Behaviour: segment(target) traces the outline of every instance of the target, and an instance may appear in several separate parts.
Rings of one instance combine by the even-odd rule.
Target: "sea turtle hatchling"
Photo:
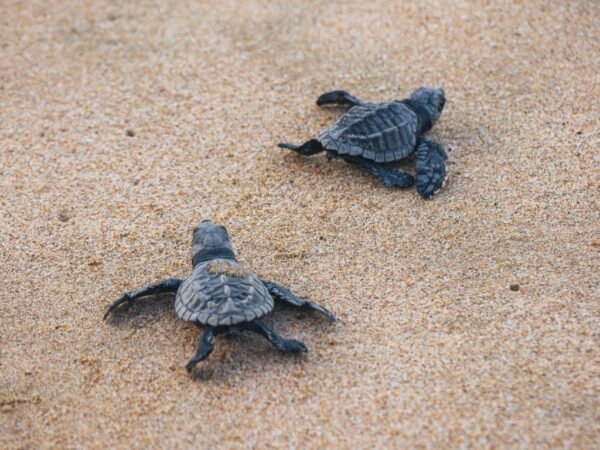
[[[440,117],[446,101],[443,89],[421,88],[414,91],[408,99],[379,103],[364,102],[344,91],[334,91],[323,94],[317,100],[318,106],[341,105],[352,107],[330,127],[322,132],[317,139],[312,139],[301,145],[279,143],[280,147],[292,150],[307,156],[326,151],[329,159],[339,156],[348,162],[362,166],[382,181],[386,186],[409,187],[416,183],[417,190],[424,199],[429,198],[443,187],[446,177],[445,162],[447,155],[440,145],[427,139],[422,135],[430,130]],[[385,166],[385,163],[395,162],[405,158],[415,151],[417,152],[416,170],[416,181],[412,175]]]
[[[274,299],[298,307],[303,307],[323,313],[331,322],[335,322],[335,316],[325,308],[310,301],[300,299],[289,290],[273,282],[262,280],[255,274],[237,261],[226,228],[206,220],[193,230],[192,251],[192,272],[185,280],[170,279],[124,294],[110,305],[104,316],[105,321],[120,305],[129,304],[142,297],[163,293],[176,293],[175,309],[178,316],[184,320],[194,322],[204,328],[196,353],[186,366],[189,373],[196,364],[209,356],[214,347],[214,336],[222,334],[238,335],[243,331],[250,331],[261,335],[281,351],[294,353],[308,350],[299,340],[282,338],[259,319],[274,308]]]

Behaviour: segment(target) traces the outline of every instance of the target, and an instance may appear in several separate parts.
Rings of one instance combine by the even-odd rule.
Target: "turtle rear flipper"
[[[301,145],[298,145],[286,143],[280,143],[277,145],[281,148],[292,150],[296,152],[305,156],[313,155],[321,152],[325,150],[325,149],[319,140],[315,139],[312,139]]]
[[[263,322],[258,319],[253,320],[253,321],[243,324],[243,328],[248,331],[253,332],[262,336],[266,339],[273,345],[283,352],[296,353],[308,351],[305,344],[295,339],[288,339],[284,338],[271,329]]]
[[[186,365],[186,369],[190,374],[197,363],[202,361],[210,355],[214,349],[215,327],[207,326],[204,331],[200,339],[196,352],[194,356]]]
[[[446,153],[438,143],[425,139],[421,139],[418,144],[417,150],[416,175],[416,188],[418,192],[423,198],[428,199],[443,187],[446,177],[445,161],[447,157]]]
[[[411,174],[398,170],[385,167],[376,162],[364,158],[358,157],[344,156],[344,160],[350,163],[362,166],[379,179],[385,186],[405,188],[413,186],[415,182],[414,178]]]

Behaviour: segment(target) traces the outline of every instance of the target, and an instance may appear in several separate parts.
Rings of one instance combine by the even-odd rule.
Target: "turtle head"
[[[446,100],[443,89],[439,88],[429,88],[421,87],[413,92],[410,97],[410,100],[421,107],[427,110],[432,125],[437,122],[443,110]]]
[[[192,250],[192,262],[193,266],[201,262],[219,258],[228,259],[235,259],[235,255],[233,249],[227,230],[224,226],[215,224],[209,220],[205,220],[198,226],[193,229]]]

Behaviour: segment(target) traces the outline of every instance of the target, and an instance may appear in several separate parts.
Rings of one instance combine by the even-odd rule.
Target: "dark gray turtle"
[[[415,179],[412,175],[385,166],[386,163],[398,161],[417,151],[416,173],[416,189],[423,198],[429,198],[443,186],[446,177],[445,162],[447,155],[440,145],[425,138],[423,134],[430,130],[440,117],[446,100],[443,89],[419,88],[408,99],[381,103],[372,103],[364,102],[344,91],[334,91],[321,95],[317,101],[318,106],[333,105],[351,106],[350,110],[340,117],[332,126],[321,133],[318,139],[312,139],[301,145],[279,143],[280,147],[292,150],[307,156],[326,151],[329,159],[339,155],[347,162],[361,165],[378,178],[387,186],[409,187],[415,184]]]
[[[184,320],[194,322],[204,328],[195,356],[185,365],[189,373],[196,364],[209,356],[214,347],[214,336],[221,334],[231,334],[236,335],[244,331],[248,331],[260,334],[280,350],[294,353],[307,350],[302,342],[292,339],[285,339],[278,335],[259,319],[273,309],[275,299],[297,307],[303,307],[323,313],[331,322],[335,321],[334,315],[324,307],[297,297],[292,292],[276,283],[259,279],[254,273],[237,262],[228,234],[225,227],[216,225],[207,220],[194,229],[192,244],[192,272],[185,280],[169,279],[125,294],[111,304],[104,316],[104,320],[123,303],[130,305],[136,300],[142,297],[168,292],[176,294],[175,307],[177,315]]]

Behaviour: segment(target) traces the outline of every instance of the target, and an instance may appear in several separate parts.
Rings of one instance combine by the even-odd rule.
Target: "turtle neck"
[[[428,131],[432,128],[433,124],[431,120],[430,115],[426,107],[421,104],[410,99],[406,99],[399,102],[402,103],[412,110],[416,114],[419,119],[421,127],[420,128],[420,133],[424,133]]]
[[[206,250],[202,250],[195,254],[192,259],[192,266],[194,267],[198,264],[215,259],[228,259],[236,261],[235,254],[231,249],[224,247],[219,248]]]

